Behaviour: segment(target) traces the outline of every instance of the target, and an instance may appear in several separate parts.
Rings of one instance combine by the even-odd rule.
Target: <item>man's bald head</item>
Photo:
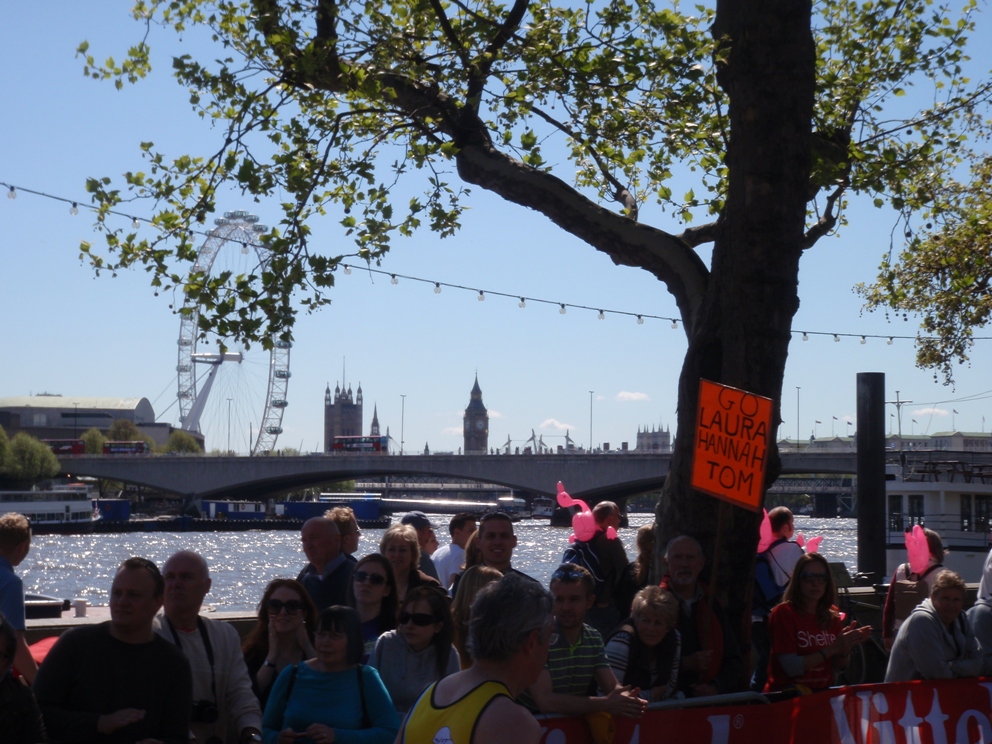
[[[166,616],[172,621],[185,629],[189,629],[201,609],[205,595],[210,591],[211,583],[207,561],[195,551],[184,550],[171,555],[164,564],[162,573],[165,583],[164,601],[163,605]]]

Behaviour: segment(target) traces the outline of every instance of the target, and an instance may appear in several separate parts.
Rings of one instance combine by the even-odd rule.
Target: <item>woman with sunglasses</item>
[[[274,579],[266,588],[258,608],[258,621],[243,642],[242,649],[255,693],[264,709],[271,687],[279,673],[287,666],[298,663],[314,656],[313,636],[316,620],[316,609],[303,585],[293,579]]]
[[[322,744],[392,744],[401,724],[387,692],[376,670],[359,663],[363,648],[358,614],[353,608],[336,605],[321,611],[315,636],[315,657],[288,667],[281,672],[274,685],[263,715],[263,736],[265,744],[295,744],[302,741]]]
[[[398,712],[405,714],[428,685],[460,670],[458,656],[452,646],[453,624],[446,594],[439,586],[421,586],[410,590],[402,605],[398,629],[383,634],[376,643],[369,663],[378,670]]]
[[[356,609],[360,617],[364,648],[362,663],[366,663],[379,636],[386,632],[396,628],[398,613],[395,582],[391,565],[385,557],[377,553],[372,553],[360,559],[355,565],[347,592],[347,604]]]
[[[441,586],[437,580],[418,569],[420,554],[419,540],[416,530],[410,525],[396,524],[387,529],[380,542],[380,554],[387,558],[393,568],[397,600],[401,604],[408,590],[426,584]]]
[[[836,590],[827,560],[818,553],[809,553],[801,556],[797,562],[781,603],[773,609],[769,619],[769,634],[771,638],[771,653],[765,692],[779,691],[797,685],[813,690],[825,689],[834,683],[834,672],[847,668],[851,648],[867,640],[871,633],[871,626],[858,627],[856,621],[844,628],[836,602]]]

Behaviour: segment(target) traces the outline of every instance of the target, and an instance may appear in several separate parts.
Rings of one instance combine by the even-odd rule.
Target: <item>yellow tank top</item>
[[[404,726],[403,744],[471,744],[477,723],[485,709],[495,698],[503,696],[513,699],[506,687],[502,682],[488,681],[479,685],[459,699],[446,706],[438,707],[434,702],[435,683],[426,689],[412,709]]]

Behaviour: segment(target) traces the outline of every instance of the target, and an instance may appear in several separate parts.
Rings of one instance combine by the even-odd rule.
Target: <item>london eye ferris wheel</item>
[[[199,309],[194,301],[186,297],[181,315],[177,367],[179,416],[182,430],[204,434],[211,420],[218,423],[211,428],[210,439],[223,441],[224,415],[226,409],[227,449],[232,452],[231,438],[233,426],[236,441],[244,441],[251,454],[256,455],[272,451],[281,432],[284,412],[288,404],[289,367],[291,343],[276,337],[265,361],[250,366],[251,356],[245,351],[198,350],[198,345],[209,345],[210,339],[204,339],[198,325]],[[239,210],[226,212],[218,219],[197,254],[192,270],[208,277],[230,272],[232,276],[246,276],[264,269],[271,257],[270,251],[258,237],[268,229],[258,223],[258,216]],[[210,395],[223,368],[238,370],[231,378],[238,381],[223,390],[220,397]],[[256,384],[242,384],[242,371],[251,366],[257,367]],[[248,437],[243,436],[247,425]]]

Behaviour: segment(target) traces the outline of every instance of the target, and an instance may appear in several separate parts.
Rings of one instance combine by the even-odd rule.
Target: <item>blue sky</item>
[[[409,450],[456,450],[461,444],[461,421],[476,372],[490,413],[490,444],[524,445],[533,430],[550,445],[563,444],[566,429],[578,445],[589,444],[591,397],[593,441],[634,444],[638,426],[674,426],[677,380],[686,344],[683,332],[655,319],[639,325],[632,318],[572,309],[562,316],[556,307],[492,296],[479,303],[476,293],[425,285],[356,271],[339,279],[331,306],[299,320],[291,362],[292,376],[280,445],[316,451],[322,444],[323,392],[340,381],[345,357],[347,383],[364,387],[367,430],[375,403],[381,424]],[[15,3],[6,9],[0,44],[4,113],[0,120],[0,181],[86,203],[85,178],[142,169],[139,142],[150,140],[169,155],[206,152],[216,145],[216,132],[190,112],[185,95],[170,75],[170,55],[200,49],[194,33],[182,39],[158,30],[150,35],[155,71],[146,81],[123,89],[84,78],[74,49],[86,39],[98,58],[122,54],[143,32],[128,16],[129,2]],[[68,205],[22,192],[15,201],[0,197],[0,254],[3,282],[0,298],[0,398],[44,392],[81,396],[148,397],[162,420],[175,421],[175,371],[179,322],[169,306],[183,298],[153,292],[142,270],[98,277],[77,258],[80,240],[100,241],[85,210],[71,217]],[[618,266],[538,216],[475,189],[461,233],[443,242],[427,231],[397,243],[381,265],[385,271],[480,289],[599,308],[671,317],[679,313],[661,284],[643,271]],[[919,433],[951,429],[970,430],[992,429],[992,342],[978,342],[970,365],[957,369],[955,389],[934,381],[933,372],[915,368],[911,341],[841,339],[793,337],[784,385],[781,436],[796,437],[799,390],[798,432],[804,437],[854,432],[856,373],[886,372],[887,396],[915,401],[904,410],[904,431]],[[856,203],[840,236],[822,240],[802,260],[796,330],[905,336],[917,330],[914,322],[887,323],[882,314],[864,315],[852,286],[872,278],[894,227],[891,213]],[[256,354],[235,373],[223,373],[205,421],[209,447],[225,448],[230,419],[232,449],[247,451],[248,426],[257,426],[264,394],[247,370],[264,370],[268,358]],[[315,241],[332,254],[351,252],[333,219],[314,225]],[[223,209],[247,209],[271,225],[275,210],[233,198]],[[669,220],[648,218],[655,225],[677,231]],[[984,70],[989,70],[989,51],[982,48]]]

